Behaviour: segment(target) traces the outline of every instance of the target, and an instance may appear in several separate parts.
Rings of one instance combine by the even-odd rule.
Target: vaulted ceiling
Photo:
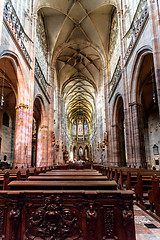
[[[95,104],[95,98],[100,79],[100,71],[102,68],[102,57],[107,58],[110,34],[112,15],[115,8],[115,0],[41,0],[39,3],[39,8],[44,20],[48,42],[48,47],[50,54],[52,60],[56,54],[56,61],[57,78],[59,82],[60,89],[64,100],[66,113],[70,120],[72,121],[81,115],[85,116],[85,117],[88,122],[92,120],[94,114]],[[100,57],[100,52],[102,53]]]

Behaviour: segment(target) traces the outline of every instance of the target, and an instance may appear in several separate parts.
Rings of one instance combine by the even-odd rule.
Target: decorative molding
[[[35,57],[35,73],[34,71],[35,78],[42,91],[46,98],[49,103],[50,103],[50,98],[49,94],[47,90],[47,86],[49,86],[49,84],[48,84],[41,68],[39,64],[37,59]]]
[[[122,75],[121,61],[120,56],[117,63],[117,64],[115,68],[115,70],[113,74],[112,78],[109,84],[111,89],[109,93],[109,101],[110,101],[113,95],[120,80]]]
[[[4,222],[5,210],[2,206],[0,209],[0,237],[2,237],[4,230]]]
[[[4,3],[4,8],[3,15],[4,21],[16,43],[18,47],[21,51],[21,52],[29,67],[31,70],[31,63],[32,61],[30,56],[25,46],[24,41],[26,42],[33,43],[31,39],[28,37],[23,28],[19,19],[13,6],[11,1],[9,0],[7,0],[5,4]]]
[[[103,239],[114,238],[114,213],[113,208],[109,207],[104,207],[104,219],[105,233],[105,237],[104,235]]]
[[[27,109],[29,108],[29,106],[25,104],[20,103],[20,104],[15,107],[16,110],[24,108]]]
[[[129,103],[129,107],[137,106],[142,107],[142,104],[135,102],[131,102],[133,103]]]
[[[36,30],[37,38],[40,44],[40,48],[41,47],[43,52],[46,59],[47,61],[48,51],[47,40],[45,28],[44,21],[42,16],[39,12],[37,15],[37,26]]]
[[[124,37],[125,38],[129,36],[130,36],[131,39],[128,47],[124,57],[125,65],[126,65],[128,61],[137,40],[142,30],[147,18],[148,18],[149,14],[148,3],[147,5],[147,0],[140,0],[139,4],[137,8],[136,13],[131,24],[131,26],[129,30]]]
[[[112,56],[114,52],[115,46],[116,48],[116,43],[118,35],[118,22],[117,11],[115,8],[113,15],[112,15],[111,30],[110,34],[109,47],[109,58],[111,59]]]
[[[32,212],[29,223],[28,228],[26,231],[26,236],[30,239],[57,239],[61,240],[66,239],[77,239],[81,236],[81,232],[77,224],[78,220],[74,212],[69,209],[64,208],[63,206],[62,199],[58,196],[55,197],[53,196],[49,197],[46,197],[44,206],[41,207]]]

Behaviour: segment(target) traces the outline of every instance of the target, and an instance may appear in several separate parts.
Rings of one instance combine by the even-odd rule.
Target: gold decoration
[[[56,150],[58,153],[59,149],[59,145],[57,140],[56,146]]]
[[[105,142],[103,140],[101,143],[101,148],[103,152],[105,149]]]
[[[64,143],[62,141],[62,152],[64,152]]]
[[[107,147],[108,144],[108,134],[107,130],[104,134],[104,142]]]
[[[55,136],[54,132],[52,132],[51,137],[51,146],[54,146],[55,144]]]
[[[97,150],[99,153],[99,141],[97,144]]]

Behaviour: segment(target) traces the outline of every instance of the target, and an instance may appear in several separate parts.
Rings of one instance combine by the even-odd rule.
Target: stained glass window
[[[87,135],[89,134],[88,129],[88,125],[86,121],[84,121],[84,134]]]
[[[79,136],[83,136],[83,122],[82,124],[81,119],[78,124],[78,134]]]
[[[77,124],[76,126],[76,120],[73,124],[72,130],[72,134],[75,135],[76,135],[76,128]]]

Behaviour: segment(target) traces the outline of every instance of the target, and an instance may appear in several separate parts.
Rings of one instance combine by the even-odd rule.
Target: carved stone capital
[[[41,130],[46,129],[48,129],[48,126],[44,125],[42,125],[41,128]]]
[[[21,103],[15,107],[16,110],[24,108],[27,109],[30,107],[26,104],[23,104]]]
[[[111,127],[114,127],[112,128],[116,127],[117,128],[119,126],[115,125],[111,125]]]
[[[137,106],[138,107],[142,107],[142,104],[135,102],[131,102],[133,103],[129,103],[129,107]]]

